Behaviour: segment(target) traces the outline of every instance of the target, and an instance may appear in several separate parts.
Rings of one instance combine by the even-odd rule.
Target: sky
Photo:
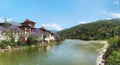
[[[26,19],[30,19],[30,20],[35,22],[36,23],[36,27],[39,28],[43,26],[44,27],[48,29],[55,30],[61,30],[72,27],[73,26],[80,24],[82,24],[95,21],[98,20],[105,19],[120,18],[120,0],[0,0],[0,21],[2,21],[4,17],[5,18],[9,21],[15,21],[19,23],[23,22]]]

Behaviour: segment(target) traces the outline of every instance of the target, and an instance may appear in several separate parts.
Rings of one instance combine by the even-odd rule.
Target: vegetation
[[[27,40],[26,43],[27,45],[31,45],[35,43],[34,40],[35,42],[35,37],[32,35],[30,35]]]
[[[32,45],[33,44],[37,43],[35,42],[35,35],[36,37],[39,37],[39,35],[41,35],[41,31],[38,30],[37,31],[32,32],[32,34],[30,34],[28,38],[27,41],[24,40],[23,42],[23,39],[25,39],[25,35],[23,35],[21,34],[21,30],[17,26],[12,26],[12,25],[8,26],[6,28],[1,26],[0,26],[0,35],[1,37],[4,36],[5,38],[8,38],[4,40],[0,40],[0,47],[1,49],[8,49],[7,47],[9,46],[10,47],[16,48],[20,46]],[[4,35],[2,35],[3,33]],[[24,41],[26,41],[24,42]],[[6,25],[6,24],[5,24]],[[34,34],[33,33],[34,33]]]
[[[105,65],[120,65],[120,19],[113,19],[109,20],[101,20],[94,22],[85,24],[81,24],[70,28],[68,29],[67,29],[57,32],[61,37],[61,40],[66,39],[75,39],[90,40],[108,40],[109,46],[105,54],[104,53],[104,57],[103,57],[105,61]]]
[[[1,49],[5,49],[8,44],[8,42],[4,40],[2,41],[1,41],[0,45]]]
[[[118,36],[114,36],[116,37],[113,37],[109,39],[108,38],[108,42],[110,45],[106,52],[104,56],[105,61],[105,65],[120,65],[120,38]]]
[[[119,36],[120,34],[120,19],[113,19],[109,20],[101,20],[94,22],[85,24],[81,24],[70,28],[68,29],[67,29],[57,32],[61,37],[61,39],[67,39],[65,38],[70,39],[75,39],[90,40],[102,40],[110,38],[115,36]]]

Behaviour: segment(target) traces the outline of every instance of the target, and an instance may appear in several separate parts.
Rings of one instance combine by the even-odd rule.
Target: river
[[[96,59],[98,55],[98,52],[95,50],[99,47],[92,44],[88,44],[88,43],[84,41],[74,40],[67,40],[63,41],[63,42],[59,44],[55,44],[51,45],[50,44],[46,46],[31,48],[14,51],[10,51],[2,53],[0,53],[0,65],[95,65],[96,63]]]

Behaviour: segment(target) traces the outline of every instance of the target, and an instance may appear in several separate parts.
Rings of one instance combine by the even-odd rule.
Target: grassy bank
[[[109,46],[104,56],[105,64],[106,65],[120,65],[120,37],[116,36],[114,37],[113,37],[109,39],[108,40]]]
[[[41,46],[45,46],[53,44],[56,44],[58,42],[53,41],[49,43],[35,42],[28,42],[24,43],[19,41],[17,42],[4,40],[0,42],[0,52],[4,52],[12,50],[17,50],[31,48]]]

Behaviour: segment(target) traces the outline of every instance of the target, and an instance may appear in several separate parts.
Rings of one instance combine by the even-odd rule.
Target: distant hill
[[[50,30],[51,32],[56,33],[58,31],[56,30]]]
[[[100,40],[107,39],[111,37],[120,35],[120,19],[112,19],[110,20],[99,20],[91,23],[81,24],[67,29],[57,32],[61,37],[63,39],[75,39],[90,40]]]
[[[13,22],[8,22],[15,26],[20,26],[21,24],[17,22],[11,21]]]

